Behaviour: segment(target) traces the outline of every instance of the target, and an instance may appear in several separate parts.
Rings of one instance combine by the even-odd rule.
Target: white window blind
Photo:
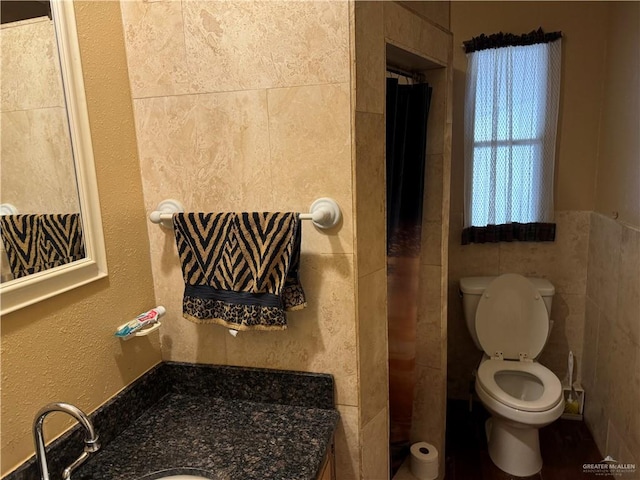
[[[561,43],[559,39],[552,42],[521,46],[511,46],[481,50],[467,54],[468,60],[465,112],[465,227],[479,227],[512,223],[553,222],[553,186],[556,134],[559,98]]]

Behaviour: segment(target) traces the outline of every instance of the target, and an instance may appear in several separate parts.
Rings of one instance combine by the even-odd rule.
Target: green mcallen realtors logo
[[[620,463],[610,456],[606,456],[603,460],[598,463],[593,464],[591,463],[586,463],[582,465],[583,473],[592,473],[598,475],[616,475],[616,476],[628,473],[634,473],[636,470],[636,465],[632,463]]]

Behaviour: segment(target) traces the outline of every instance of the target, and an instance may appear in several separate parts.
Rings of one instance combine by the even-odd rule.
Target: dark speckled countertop
[[[198,474],[214,480],[315,480],[332,440],[339,418],[333,402],[333,380],[329,375],[246,368],[163,363],[148,373],[91,416],[100,436],[103,447],[72,475],[72,480],[148,480],[181,473]],[[78,456],[82,447],[82,432],[75,430],[53,443],[48,456],[52,480],[59,480],[62,469]],[[4,479],[9,480],[29,480],[39,478],[35,463],[31,460]]]
[[[155,471],[172,470],[188,467],[209,473],[207,477],[233,480],[296,479],[315,479],[333,431],[335,411],[293,406],[230,400],[178,394],[168,394],[149,411],[139,418],[115,440],[108,445],[73,476],[74,480],[106,479],[119,480],[137,479]]]

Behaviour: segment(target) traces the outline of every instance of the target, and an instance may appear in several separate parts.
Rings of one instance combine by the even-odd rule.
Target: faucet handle
[[[84,451],[88,453],[93,453],[97,452],[100,448],[101,446],[99,440],[99,436],[96,434],[97,435],[93,438],[85,439],[85,444]]]
[[[100,448],[100,444],[98,440],[98,434],[93,438],[85,439],[85,445],[83,453],[71,464],[63,470],[63,480],[70,480],[72,472],[85,462],[89,457],[91,453],[97,452]]]
[[[72,472],[85,462],[89,458],[90,454],[85,450],[75,461],[63,470],[62,476],[63,480],[70,480]]]

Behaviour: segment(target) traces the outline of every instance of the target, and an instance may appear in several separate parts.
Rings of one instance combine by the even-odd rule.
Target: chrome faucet
[[[88,459],[90,454],[98,451],[100,447],[98,440],[98,436],[91,422],[84,412],[72,405],[67,403],[51,403],[42,408],[36,415],[33,426],[33,430],[36,453],[36,459],[40,469],[42,480],[50,480],[47,463],[43,431],[43,424],[46,417],[49,413],[56,412],[63,412],[68,414],[74,418],[83,426],[86,431],[84,451],[76,460],[63,471],[63,480],[69,480],[73,471]]]

